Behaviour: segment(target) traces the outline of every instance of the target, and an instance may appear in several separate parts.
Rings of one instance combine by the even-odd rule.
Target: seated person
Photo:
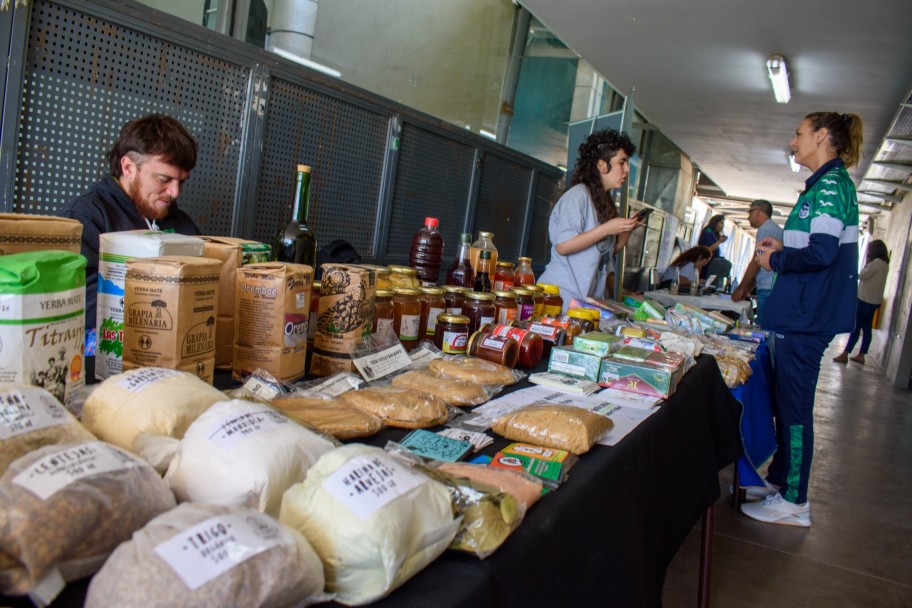
[[[707,247],[698,245],[689,249],[678,256],[666,269],[662,276],[662,280],[658,287],[661,289],[666,289],[674,282],[677,270],[680,277],[679,288],[684,289],[689,288],[692,281],[699,281],[699,275],[700,269],[708,263],[712,258],[712,251]]]
[[[197,145],[194,139],[176,119],[158,114],[153,114],[129,121],[122,129],[108,156],[111,173],[90,188],[88,192],[67,203],[60,212],[61,216],[79,220],[83,225],[81,252],[87,259],[86,274],[86,329],[95,328],[96,322],[97,280],[99,237],[101,233],[139,229],[166,230],[188,235],[199,235],[200,231],[190,216],[178,208],[175,201],[196,163]]]

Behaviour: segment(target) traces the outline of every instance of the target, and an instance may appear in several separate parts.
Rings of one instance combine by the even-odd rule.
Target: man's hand
[[[739,302],[745,300],[747,296],[747,293],[745,289],[744,290],[741,284],[736,289],[732,291],[731,298],[732,301]]]

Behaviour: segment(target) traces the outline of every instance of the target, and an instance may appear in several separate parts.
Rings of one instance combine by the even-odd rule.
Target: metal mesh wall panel
[[[319,248],[338,238],[346,240],[364,257],[375,256],[374,235],[389,126],[389,117],[291,82],[275,78],[271,81],[265,124],[265,134],[254,233],[254,239],[270,242],[276,230],[290,218],[294,171],[297,164],[312,165],[310,224],[317,234]]]
[[[109,170],[104,158],[122,126],[131,119],[154,111],[172,115],[183,123],[200,144],[197,165],[179,198],[181,207],[191,214],[204,233],[230,234],[239,162],[239,148],[249,69],[44,1],[33,6],[19,131],[14,210],[18,212],[55,214],[66,201],[80,194]]]
[[[390,217],[386,261],[395,263],[407,260],[413,234],[422,226],[425,216],[438,217],[445,245],[445,267],[454,256],[464,227],[474,165],[474,148],[406,122],[401,131],[401,142]]]
[[[543,268],[549,261],[551,244],[548,238],[548,233],[551,210],[564,192],[564,179],[550,175],[539,173],[536,180],[535,196],[533,204],[530,234],[526,249],[526,255],[531,258],[535,268]]]
[[[475,217],[475,231],[488,231],[494,233],[494,243],[498,250],[498,259],[515,262],[520,253],[522,234],[525,222],[526,206],[530,191],[532,174],[531,168],[518,165],[495,155],[488,154],[485,158],[478,195]]]

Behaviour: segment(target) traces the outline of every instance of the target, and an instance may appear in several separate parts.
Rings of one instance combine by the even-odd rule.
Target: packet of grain
[[[357,343],[371,331],[375,300],[376,276],[374,270],[356,265],[322,264],[321,291],[310,373],[316,376],[327,376],[342,372],[355,371],[351,355]]]
[[[208,236],[199,236],[205,242],[203,256],[222,261],[219,284],[218,313],[216,323],[216,339],[215,364],[217,369],[231,369],[232,353],[235,327],[236,285],[236,269],[249,264],[269,262],[271,247],[264,243],[232,237]]]
[[[61,251],[32,251],[0,257],[0,373],[0,382],[15,382],[43,387],[65,404],[71,402],[85,382],[84,371],[85,258],[78,254]]]
[[[219,276],[221,262],[209,258],[178,256],[164,256],[156,258],[130,260],[126,262],[124,305],[123,364],[124,371],[141,367],[160,367],[191,372],[211,384],[214,379],[216,333],[215,322],[219,292]]]
[[[79,254],[81,250],[82,224],[77,220],[53,216],[7,213],[0,213],[0,256],[30,251],[61,250]]]
[[[237,320],[234,342],[232,372],[233,379],[241,380],[259,368],[265,370],[281,381],[293,382],[304,376],[307,350],[307,330],[313,269],[306,265],[276,262],[246,265],[238,269],[236,274],[237,286],[236,302]]]

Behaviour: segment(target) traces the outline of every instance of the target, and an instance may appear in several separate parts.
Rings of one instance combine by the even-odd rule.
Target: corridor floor
[[[728,487],[732,476],[731,466],[719,473],[724,496],[716,503],[711,605],[720,608],[810,607],[842,608],[912,607],[912,392],[895,389],[883,374],[878,361],[869,355],[867,365],[833,363],[832,358],[841,351],[847,336],[838,336],[825,354],[818,383],[815,410],[815,444],[809,493],[812,527],[807,529],[756,522],[735,511],[729,503]],[[696,606],[700,547],[700,524],[696,525],[667,571],[663,600],[665,608]]]

